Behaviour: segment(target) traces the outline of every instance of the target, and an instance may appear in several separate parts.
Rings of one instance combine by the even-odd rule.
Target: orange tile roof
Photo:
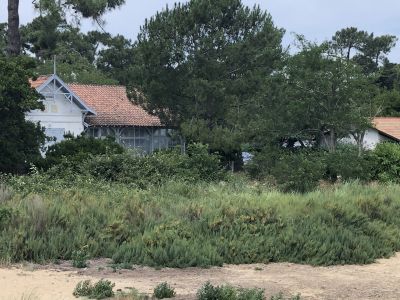
[[[400,117],[375,117],[373,121],[374,127],[380,132],[398,141],[400,141]]]
[[[145,110],[128,99],[126,92],[126,88],[122,86],[100,85],[91,85],[77,84],[73,83],[68,85],[72,91],[97,113],[95,116],[88,116],[85,121],[91,125],[96,126],[144,126],[153,127],[162,126],[159,118],[148,113]]]
[[[33,88],[37,88],[39,87],[48,80],[49,76],[40,76],[35,80],[30,79],[30,83]]]
[[[67,84],[72,91],[92,109],[96,112],[96,116],[87,116],[85,120],[89,124],[95,126],[142,126],[155,127],[162,126],[159,118],[151,115],[138,105],[131,102],[127,96],[125,87],[121,86],[101,85],[89,85],[73,83],[71,84]],[[47,81],[50,76],[39,76],[36,81],[30,80],[31,87],[37,88]]]

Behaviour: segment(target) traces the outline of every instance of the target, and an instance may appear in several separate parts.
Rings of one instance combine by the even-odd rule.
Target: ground
[[[391,258],[380,260],[374,264],[361,266],[349,266],[315,267],[285,263],[272,264],[238,265],[229,265],[207,269],[192,268],[186,269],[164,269],[158,270],[146,267],[136,267],[132,270],[116,270],[111,267],[108,260],[91,261],[89,269],[73,269],[67,261],[57,265],[40,266],[28,264],[0,267],[0,299],[33,300],[74,299],[71,293],[78,282],[87,279],[98,280],[104,278],[116,283],[116,289],[123,289],[134,287],[142,292],[151,293],[153,289],[158,283],[166,281],[174,287],[178,295],[177,299],[195,299],[195,292],[203,283],[209,280],[214,284],[231,284],[235,286],[264,288],[268,297],[281,291],[287,295],[300,293],[303,299],[400,299],[400,253]]]

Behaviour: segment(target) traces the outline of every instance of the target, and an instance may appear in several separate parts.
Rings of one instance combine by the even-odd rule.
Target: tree
[[[33,0],[34,7],[39,10],[41,14],[46,13],[52,13],[57,12],[61,14],[61,15],[65,15],[65,11],[74,12],[76,17],[90,18],[96,21],[100,24],[102,22],[101,17],[107,12],[119,7],[125,3],[125,0],[94,0],[90,1],[86,0]]]
[[[8,44],[7,38],[7,34],[8,30],[7,23],[0,23],[0,55],[5,55],[7,52],[7,42]]]
[[[274,72],[283,54],[281,42],[284,31],[275,27],[269,14],[256,7],[251,9],[243,5],[240,0],[225,0],[219,1],[193,0],[185,4],[176,4],[172,10],[167,8],[146,22],[141,29],[136,46],[136,67],[132,70],[134,78],[130,84],[130,96],[145,107],[148,112],[158,115],[165,123],[178,127],[189,141],[198,141],[210,144],[211,148],[227,154],[240,150],[241,138],[239,119],[244,106],[260,90],[260,84]]]
[[[43,143],[45,137],[42,129],[39,124],[35,124],[25,120],[25,113],[31,110],[44,108],[39,100],[41,96],[30,85],[29,80],[33,75],[32,70],[34,66],[32,59],[24,57],[8,58],[0,55],[0,156],[0,172],[11,173],[22,173],[27,171],[30,164],[40,159],[40,147]]]
[[[51,74],[53,71],[53,60],[56,55],[57,61],[57,72],[66,82],[76,82],[88,84],[94,83],[101,84],[117,84],[116,80],[111,79],[96,68],[95,63],[96,58],[99,54],[99,48],[103,49],[107,40],[111,39],[109,34],[93,31],[83,34],[78,27],[68,25],[57,13],[40,16],[21,28],[21,33],[25,51],[34,55],[38,62],[37,72],[40,74]]]
[[[136,62],[135,55],[135,50],[134,46],[131,41],[127,39],[120,35],[114,37],[110,37],[104,40],[102,49],[97,53],[96,65],[98,69],[111,78],[118,80],[119,83],[125,85],[132,81],[132,73],[134,73],[135,63]]]
[[[8,0],[8,54],[12,56],[16,56],[20,54],[21,50],[21,42],[19,30],[19,11],[18,13],[19,5],[19,0]]]
[[[259,112],[253,116],[253,127],[260,129],[254,136],[262,136],[267,139],[264,144],[280,142],[280,146],[292,147],[297,143],[304,147],[323,146],[333,153],[336,149],[337,141],[352,134],[362,146],[363,131],[371,125],[371,120],[374,115],[374,100],[377,93],[377,88],[374,84],[374,79],[364,74],[359,66],[345,56],[341,57],[329,42],[318,45],[303,41],[301,51],[288,59],[285,67],[280,73],[275,75],[278,84],[273,91],[279,90],[280,100],[266,96],[260,95],[260,107],[251,109]]]
[[[350,60],[353,49],[360,50],[368,37],[368,33],[364,31],[360,31],[354,27],[349,27],[351,28],[346,28],[336,32],[332,39],[332,43],[333,47],[340,51],[341,55],[347,58],[347,60]]]

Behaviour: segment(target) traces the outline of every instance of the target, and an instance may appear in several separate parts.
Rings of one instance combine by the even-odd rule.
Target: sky
[[[394,0],[277,0],[241,0],[248,6],[258,5],[270,13],[277,27],[286,29],[286,34],[284,40],[284,46],[291,45],[294,39],[293,33],[303,34],[308,40],[319,42],[331,38],[336,31],[351,26],[374,33],[375,35],[390,34],[400,37],[400,0]],[[138,32],[145,19],[150,17],[167,5],[171,7],[177,0],[126,0],[126,5],[106,15],[104,19],[106,20],[105,30],[113,34],[121,34],[128,38],[135,40]],[[32,5],[32,0],[20,0],[20,16],[22,25],[29,22],[35,15]],[[7,0],[0,0],[0,22],[5,22],[7,18]],[[400,64],[400,40],[390,56],[390,60]],[[89,20],[82,24],[84,30],[93,30],[98,26]]]

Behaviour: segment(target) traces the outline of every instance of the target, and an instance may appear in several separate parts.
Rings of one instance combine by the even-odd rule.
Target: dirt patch
[[[261,264],[247,265],[227,265],[221,268],[215,267],[208,269],[191,268],[185,269],[168,269],[156,270],[152,268],[133,266],[133,270],[123,270],[110,266],[110,261],[106,260],[91,261],[89,268],[81,270],[73,269],[67,261],[57,265],[41,266],[29,264],[0,268],[0,299],[28,299],[33,300],[74,299],[71,293],[78,282],[87,279],[96,281],[103,278],[116,283],[116,289],[125,289],[133,287],[144,293],[151,293],[153,289],[158,283],[166,281],[174,287],[179,295],[178,299],[195,299],[196,290],[205,282],[209,280],[214,284],[229,284],[242,287],[256,287],[265,289],[267,297],[281,291],[287,295],[301,294],[303,299],[400,299],[400,253],[389,259],[379,260],[376,264],[358,266],[313,267],[309,266],[284,263],[265,265]]]

